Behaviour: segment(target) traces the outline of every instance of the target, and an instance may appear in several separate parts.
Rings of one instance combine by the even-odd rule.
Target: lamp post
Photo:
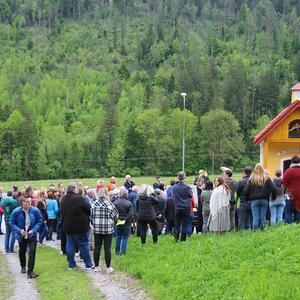
[[[182,132],[182,171],[184,171],[185,167],[185,98],[187,94],[188,93],[182,92],[181,95],[183,98],[183,122],[182,127],[183,125]]]

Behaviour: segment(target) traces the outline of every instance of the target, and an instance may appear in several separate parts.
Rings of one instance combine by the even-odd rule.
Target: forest
[[[293,0],[55,0],[0,0],[0,180],[14,180],[93,177],[130,174],[134,176],[147,175],[175,175],[181,168],[183,106],[182,92],[186,92],[186,172],[193,175],[200,167],[214,173],[222,164],[240,171],[246,164],[251,166],[259,160],[259,148],[252,144],[254,136],[277,114],[290,103],[290,89],[300,78],[300,1]]]

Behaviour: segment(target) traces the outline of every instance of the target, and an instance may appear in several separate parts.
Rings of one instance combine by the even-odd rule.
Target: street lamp
[[[183,92],[182,91],[181,95],[183,98],[183,122],[182,127],[183,125],[182,134],[182,171],[184,171],[185,165],[185,98],[187,95],[187,93]]]

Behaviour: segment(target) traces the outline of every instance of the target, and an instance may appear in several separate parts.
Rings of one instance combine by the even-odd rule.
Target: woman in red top
[[[283,176],[282,180],[282,184],[286,186],[287,188],[287,192],[292,202],[294,217],[294,221],[296,222],[300,222],[300,157],[298,156],[293,156],[291,160],[291,164],[289,169],[286,170]]]

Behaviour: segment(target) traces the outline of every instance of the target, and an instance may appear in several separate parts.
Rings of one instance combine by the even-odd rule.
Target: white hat
[[[232,172],[232,170],[230,168],[226,167],[221,167],[220,169],[224,172],[228,171]]]

